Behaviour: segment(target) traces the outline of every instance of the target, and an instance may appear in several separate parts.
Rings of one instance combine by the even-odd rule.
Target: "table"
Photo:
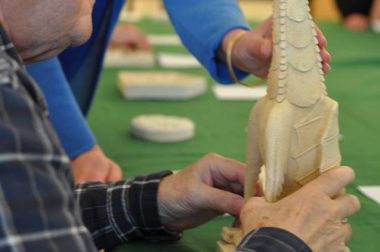
[[[241,101],[217,101],[209,87],[206,94],[189,101],[125,101],[119,93],[116,86],[116,76],[118,69],[107,69],[103,75],[94,105],[89,116],[89,121],[101,146],[109,157],[118,162],[123,168],[124,176],[131,177],[164,169],[179,169],[185,167],[209,152],[215,152],[241,161],[245,160],[246,125],[249,112],[255,102]],[[329,50],[333,56],[331,72],[326,78],[329,95],[340,103],[340,126],[342,135],[341,148],[343,163],[355,168],[357,175],[355,182],[348,187],[348,192],[353,193],[359,197],[362,205],[361,211],[349,220],[354,230],[354,236],[349,244],[353,252],[371,252],[380,251],[380,206],[357,192],[356,185],[380,185],[380,35],[369,33],[352,33],[345,30],[337,23],[321,23],[320,26],[327,37]],[[161,113],[189,117],[196,123],[197,128],[195,138],[187,142],[171,144],[160,144],[141,141],[129,136],[130,120],[135,116],[143,113]],[[178,243],[157,243],[135,242],[118,247],[113,251],[171,251],[198,252],[215,251],[215,244],[219,237],[221,227],[231,223],[231,217],[219,217],[207,224],[184,233],[184,237]],[[145,21],[138,23],[147,32],[164,33],[173,32],[172,27],[164,22]],[[185,48],[173,47],[156,47],[156,51],[186,52]],[[208,77],[210,86],[213,82],[204,69],[182,70],[182,72],[200,74]],[[167,70],[156,67],[161,71]]]

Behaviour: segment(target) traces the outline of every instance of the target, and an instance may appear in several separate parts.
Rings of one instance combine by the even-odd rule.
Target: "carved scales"
[[[263,185],[266,200],[275,201],[293,192],[323,172],[340,165],[341,158],[339,149],[338,104],[327,96],[322,68],[320,52],[317,36],[307,0],[274,0],[273,7],[273,55],[268,78],[268,91],[266,96],[257,102],[251,112],[248,125],[247,150],[247,163],[244,195],[246,199],[255,195],[255,186],[262,168],[264,168]],[[242,232],[234,228],[224,228],[222,234],[224,241],[218,241],[218,251],[223,252],[233,251],[240,241]]]
[[[272,62],[269,75],[268,83],[269,85],[268,96],[272,99],[276,98],[277,102],[281,102],[285,99],[298,106],[304,107],[315,103],[325,91],[324,80],[322,69],[320,51],[317,40],[313,22],[307,0],[275,0],[273,8],[273,41],[274,45]]]

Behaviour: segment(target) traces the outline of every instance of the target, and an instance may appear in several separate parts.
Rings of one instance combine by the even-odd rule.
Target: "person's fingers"
[[[359,200],[356,196],[348,194],[346,195],[341,195],[334,199],[338,207],[339,214],[341,219],[347,218],[357,212],[360,208],[360,204]]]
[[[204,189],[200,189],[202,192],[202,198],[201,202],[202,206],[210,210],[222,213],[228,213],[234,215],[238,215],[243,207],[244,201],[243,197],[233,193],[214,188],[204,185]]]
[[[315,25],[315,30],[317,34],[318,44],[320,48],[326,48],[327,46],[327,40],[323,33],[322,32],[319,28],[319,27]]]
[[[107,181],[106,177],[106,173],[102,172],[98,172],[93,174],[92,173],[91,171],[86,174],[84,174],[81,176],[79,176],[78,180],[80,180],[82,182],[86,181],[91,182],[101,182],[103,183]]]
[[[331,66],[327,63],[323,63],[322,66],[322,71],[326,74],[330,72],[331,70]]]
[[[213,186],[220,189],[231,192],[236,194],[243,195],[244,190],[244,186],[241,183],[237,182],[228,182],[224,181],[224,182],[220,184],[216,182],[215,183]]]
[[[259,30],[260,28],[263,32],[263,37],[266,38],[272,38],[272,32],[273,22],[273,18],[271,17],[269,18],[268,18],[261,24]]]
[[[256,76],[263,79],[266,79],[268,76],[269,65],[265,67],[261,67],[255,70],[252,70],[253,74],[254,72]]]
[[[315,28],[317,35],[318,45],[320,49],[320,54],[322,61],[322,69],[325,74],[329,72],[330,72],[331,68],[329,64],[329,63],[331,60],[331,56],[329,52],[327,50],[327,40],[323,33],[321,31],[316,25]]]
[[[91,168],[83,166],[83,165],[84,164],[80,163],[79,164],[75,164],[73,167],[73,172],[76,184],[84,182],[97,182],[95,181],[102,182],[106,182],[107,173],[105,170],[98,166],[92,166]]]
[[[227,191],[232,192],[237,194],[242,195],[244,190],[244,185],[240,182],[233,182],[223,179],[214,179],[212,183],[205,183],[213,187],[221,189]]]
[[[350,248],[346,246],[346,248],[345,246],[341,252],[351,252],[351,249]]]
[[[246,202],[244,208],[244,212],[243,210],[242,214],[246,214],[245,213],[246,210],[248,212],[252,210],[255,211],[259,211],[257,210],[268,204],[273,204],[267,202],[264,197],[250,197]]]
[[[237,42],[237,46],[234,47],[234,50],[243,52],[239,54],[241,54],[242,59],[250,61],[245,63],[247,69],[260,64],[264,62],[269,62],[271,58],[272,54],[272,45],[271,40],[263,37],[260,31],[254,29],[247,33],[242,39]],[[239,46],[243,49],[238,49]]]
[[[321,49],[320,53],[322,60],[322,62],[327,63],[329,63],[331,60],[331,56],[329,52],[324,48],[322,49]]]
[[[140,36],[140,37],[126,39],[125,43],[124,41],[126,47],[127,47],[134,50],[143,50],[147,51],[151,50],[151,47],[148,41],[148,40],[143,37]]]
[[[344,241],[347,242],[352,238],[353,230],[351,225],[347,223],[343,224],[343,227],[342,227],[344,235]]]
[[[140,47],[141,49],[147,51],[151,51],[152,49],[152,48],[147,38],[143,38],[141,42]]]
[[[260,52],[261,58],[262,59],[266,61],[265,65],[269,65],[268,64],[272,56],[273,50],[273,46],[272,41],[268,39],[264,39],[261,44]]]
[[[75,174],[74,178],[75,182],[75,184],[79,184],[87,181],[85,176],[82,176],[80,173],[79,175]]]
[[[120,180],[122,177],[122,172],[120,167],[114,163],[111,163],[110,166],[108,173],[108,175],[106,179],[107,182],[112,181]]]
[[[230,191],[237,194],[242,195],[243,195],[244,189],[244,185],[240,183],[230,183],[229,186],[230,190],[228,191]]]
[[[208,154],[205,158],[205,160],[208,160],[209,164],[208,166],[210,170],[211,177],[213,184],[216,183],[222,184],[225,183],[237,182],[242,185],[244,184],[245,164],[238,161],[234,160],[215,154]],[[206,173],[201,173],[202,175]]]
[[[263,186],[261,182],[259,181],[258,181],[255,186],[256,190],[256,194],[255,196],[259,197],[263,197],[264,195]]]
[[[351,168],[347,167],[339,167],[328,171],[323,174],[305,186],[305,189],[310,188],[314,188],[314,190],[319,191],[324,193],[330,197],[336,196],[343,188],[353,181],[355,177],[355,173]]]

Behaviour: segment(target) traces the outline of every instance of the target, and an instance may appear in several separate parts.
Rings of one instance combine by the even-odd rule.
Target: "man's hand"
[[[94,146],[94,147],[72,160],[71,164],[73,168],[73,172],[75,183],[79,183],[87,181],[96,181],[105,182],[119,180],[121,179],[122,173],[120,167],[106,156],[98,146]]]
[[[111,45],[122,47],[133,50],[151,50],[151,46],[145,34],[135,26],[130,24],[121,24],[117,25],[113,33],[111,40]]]
[[[245,165],[237,161],[231,160],[215,154],[209,154],[197,162],[183,170],[165,178],[161,181],[159,189],[158,206],[162,224],[169,229],[175,231],[181,231],[201,224],[223,213],[229,213],[233,215],[238,215],[243,205],[244,201],[242,196],[243,190],[244,173]]]
[[[269,18],[256,28],[246,32],[244,36],[236,42],[232,52],[232,62],[233,66],[262,78],[266,78],[267,77],[271,61],[272,53],[272,26],[273,22],[272,18]],[[320,52],[322,59],[322,66],[325,73],[329,72],[330,70],[329,62],[331,58],[330,54],[326,51],[327,41],[323,34],[318,27],[316,27],[317,37],[321,51]],[[220,55],[225,55],[229,42],[236,34],[242,30],[236,29],[228,33],[224,38],[222,42],[221,51]]]
[[[350,239],[352,231],[350,226],[347,222],[346,218],[352,215],[359,210],[360,204],[358,200],[355,196],[347,194],[340,194],[343,188],[354,180],[354,173],[352,169],[345,167],[340,167],[327,172],[305,186],[293,194],[275,203],[268,203],[262,198],[255,197],[249,200],[244,207],[240,215],[243,231],[245,235],[254,229],[261,227],[276,227],[284,229],[296,235],[308,244],[313,251],[349,251],[345,244]]]

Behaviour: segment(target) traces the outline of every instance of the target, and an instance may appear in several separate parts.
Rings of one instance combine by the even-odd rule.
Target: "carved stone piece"
[[[307,0],[274,0],[273,9],[273,56],[268,78],[268,88],[267,95],[258,101],[253,108],[250,115],[248,126],[246,172],[244,197],[248,199],[256,194],[255,187],[261,172],[263,179],[262,183],[266,200],[270,202],[276,201],[292,193],[327,170],[340,165],[341,159],[339,148],[338,103],[327,96],[323,74],[319,47],[313,22],[309,13],[310,9]],[[231,241],[228,231],[223,237],[225,244],[237,246],[235,240]]]

